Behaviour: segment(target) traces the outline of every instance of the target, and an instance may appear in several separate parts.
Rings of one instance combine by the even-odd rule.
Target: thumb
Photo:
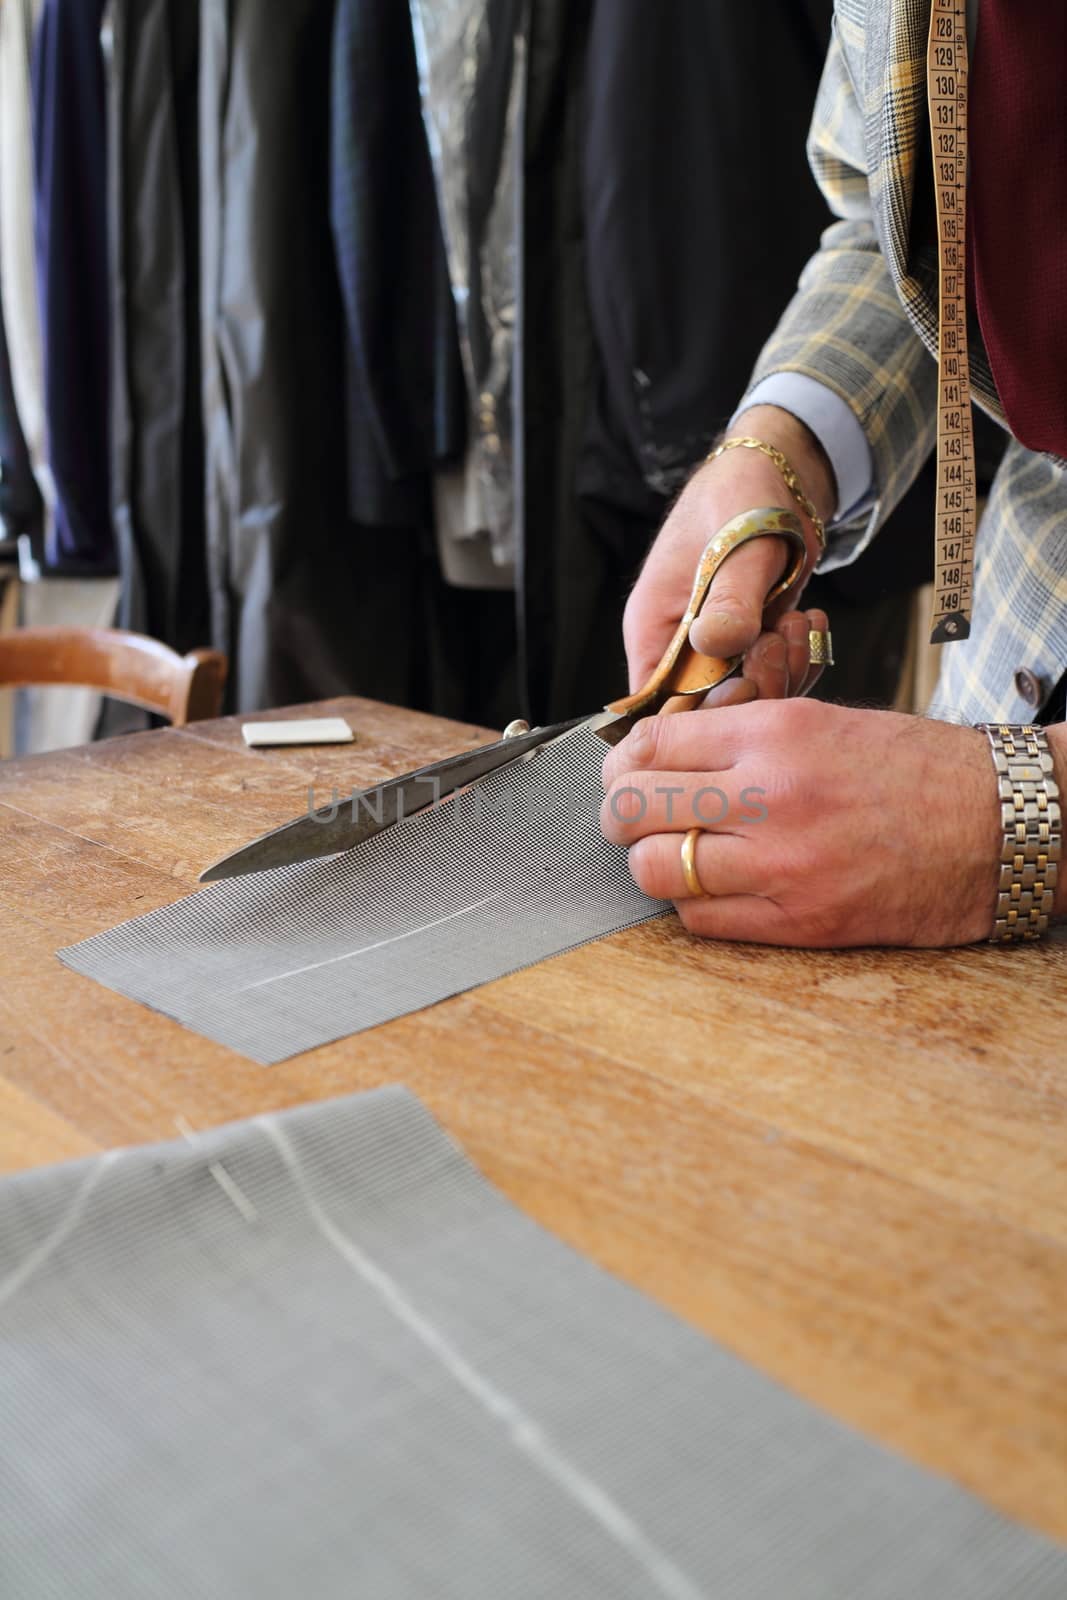
[[[706,656],[728,657],[744,653],[762,633],[762,617],[767,594],[783,574],[788,556],[785,540],[769,536],[752,540],[730,554],[713,580],[701,611],[690,630],[690,641],[697,651]]]

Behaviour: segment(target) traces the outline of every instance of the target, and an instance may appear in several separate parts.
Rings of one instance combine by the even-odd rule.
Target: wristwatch
[[[1044,731],[1040,727],[997,724],[979,724],[990,740],[998,782],[1003,832],[998,899],[990,942],[1001,944],[1033,941],[1045,934],[1054,902],[1061,848],[1061,810],[1052,757]]]

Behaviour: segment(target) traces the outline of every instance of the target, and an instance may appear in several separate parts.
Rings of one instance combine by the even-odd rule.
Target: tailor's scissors
[[[803,571],[807,551],[800,522],[795,513],[779,508],[764,508],[741,514],[725,524],[710,540],[701,557],[688,607],[656,668],[641,691],[613,702],[593,715],[533,730],[524,723],[513,723],[500,741],[436,762],[356,794],[343,803],[308,812],[227,855],[200,874],[203,883],[320,858],[355,847],[402,820],[520,759],[527,758],[549,743],[583,725],[610,745],[618,743],[640,718],[697,708],[709,691],[737,671],[744,657],[723,658],[702,657],[690,644],[689,631],[704,602],[713,578],[733,550],[755,538],[777,536],[793,547],[789,569],[767,594],[767,605],[793,585]]]

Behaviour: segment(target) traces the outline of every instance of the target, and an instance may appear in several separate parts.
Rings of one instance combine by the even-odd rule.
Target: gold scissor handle
[[[705,694],[737,669],[744,657],[716,658],[700,655],[689,642],[689,630],[704,603],[711,583],[726,559],[741,545],[760,537],[780,537],[793,547],[793,559],[787,572],[773,586],[765,598],[766,607],[800,578],[807,559],[807,549],[800,520],[793,512],[779,508],[761,508],[744,513],[728,521],[709,541],[700,560],[688,606],[661,660],[642,689],[607,706],[608,711],[635,719],[666,710],[685,710],[697,707]]]

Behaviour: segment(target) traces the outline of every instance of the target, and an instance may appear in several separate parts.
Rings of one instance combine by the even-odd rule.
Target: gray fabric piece
[[[493,778],[339,856],[224,882],[58,953],[66,964],[263,1063],[273,1062],[420,1008],[666,911],[635,888],[623,850],[605,843],[598,826],[605,744],[581,728]]]
[[[19,1600],[292,1600],[482,1600],[897,1600],[918,1596],[949,1600],[1059,1600],[1067,1584],[1067,1554],[821,1415],[573,1253],[501,1200],[405,1090],[390,1089],[221,1128],[179,1145],[143,1148],[19,1176],[0,1185],[0,1591]]]

